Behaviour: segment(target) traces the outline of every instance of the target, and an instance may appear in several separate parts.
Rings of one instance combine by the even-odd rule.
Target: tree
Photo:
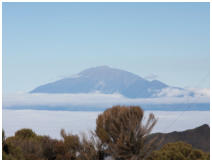
[[[196,149],[192,148],[192,145],[182,142],[176,142],[174,143],[170,143],[166,144],[159,150],[152,152],[148,159],[153,160],[209,160],[209,153],[206,153],[198,149]]]
[[[150,114],[148,119],[145,125],[142,123],[144,118],[144,111],[138,106],[113,106],[113,107],[104,111],[104,113],[99,115],[96,121],[96,128],[95,132],[97,137],[101,140],[101,148],[105,154],[104,156],[109,156],[113,159],[145,159],[151,152],[153,148],[155,139],[150,140],[146,140],[147,135],[149,135],[157,120],[155,118],[153,114]]]

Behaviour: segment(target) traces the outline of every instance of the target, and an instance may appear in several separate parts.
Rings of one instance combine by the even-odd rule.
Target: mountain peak
[[[133,98],[142,98],[153,97],[153,94],[159,91],[163,88],[167,88],[167,85],[159,81],[150,81],[146,80],[139,76],[130,72],[123,70],[109,67],[109,66],[104,65],[90,68],[83,71],[71,77],[67,78],[51,83],[40,86],[31,91],[31,93],[90,93],[98,91],[105,94],[112,94],[117,92],[126,97]]]

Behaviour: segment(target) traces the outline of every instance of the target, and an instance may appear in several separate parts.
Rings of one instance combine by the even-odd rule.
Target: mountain
[[[71,77],[62,79],[57,81],[40,86],[31,91],[30,93],[91,93],[97,91],[106,94],[119,93],[126,97],[131,98],[147,98],[154,97],[155,94],[159,92],[164,88],[170,87],[167,85],[157,80],[149,81],[139,76],[129,72],[122,70],[113,68],[106,66],[100,66],[98,67],[90,68],[83,71]]]
[[[206,152],[210,152],[210,127],[206,124],[203,125],[193,129],[187,130],[180,132],[175,131],[170,133],[156,133],[152,134],[147,138],[151,139],[157,136],[158,140],[158,141],[162,139],[162,140],[161,144],[159,148],[163,146],[164,144],[172,142],[182,141],[186,143],[190,144],[195,148],[200,149]]]

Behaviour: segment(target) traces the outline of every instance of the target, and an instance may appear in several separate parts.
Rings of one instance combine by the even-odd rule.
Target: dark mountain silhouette
[[[180,132],[175,131],[170,133],[156,133],[152,134],[147,138],[153,138],[157,136],[158,137],[158,141],[161,140],[162,140],[161,144],[159,148],[165,144],[172,142],[182,141],[192,145],[192,147],[199,149],[200,149],[206,152],[210,152],[210,127],[206,124],[203,125],[196,128],[187,130]]]
[[[101,67],[90,68],[83,71],[71,77],[62,79],[55,82],[49,83],[38,87],[31,91],[31,93],[89,93],[98,91],[105,94],[119,93],[126,97],[133,98],[145,98],[154,97],[155,94],[161,91],[161,89],[169,87],[168,85],[157,80],[149,81],[139,76],[129,72],[123,70],[107,67],[109,66],[99,66]]]

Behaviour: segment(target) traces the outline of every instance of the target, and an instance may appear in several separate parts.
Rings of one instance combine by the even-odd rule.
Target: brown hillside
[[[210,152],[210,127],[206,124],[205,124],[201,126],[196,128],[187,130],[180,132],[175,131],[170,133],[155,133],[150,135],[149,137],[152,138],[156,136],[158,136],[158,141],[161,140],[162,140],[160,145],[159,148],[165,144],[167,143],[181,141],[185,142],[192,145],[192,147],[199,149],[200,149],[206,152]]]

